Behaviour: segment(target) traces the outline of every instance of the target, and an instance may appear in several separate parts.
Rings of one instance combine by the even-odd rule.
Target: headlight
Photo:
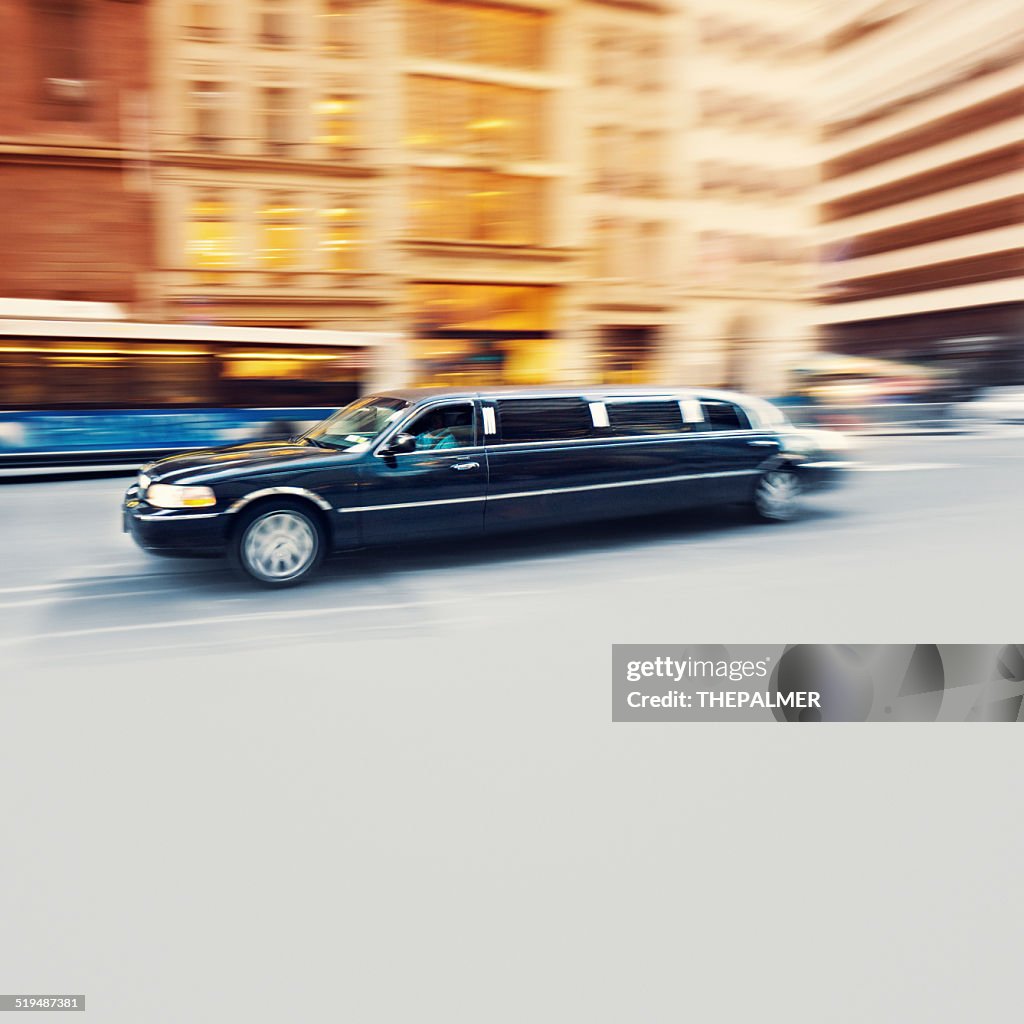
[[[216,498],[212,488],[197,486],[184,486],[164,484],[151,484],[145,493],[146,501],[155,507],[172,509],[210,507],[216,504]]]
[[[140,492],[144,494],[151,482],[151,478],[144,472],[140,472],[137,481]]]

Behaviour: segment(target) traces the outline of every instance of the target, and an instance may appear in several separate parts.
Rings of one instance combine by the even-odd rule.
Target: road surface
[[[1008,642],[1020,638],[1024,440],[1010,437],[877,440],[846,489],[814,499],[801,522],[758,526],[727,512],[342,558],[306,588],[268,593],[233,580],[218,563],[162,561],[139,553],[118,530],[123,479],[8,485],[0,493],[0,665],[2,669],[0,956],[5,992],[85,993],[90,1020],[104,1024],[311,1020],[544,1024],[783,1019],[800,1022],[1005,1020],[1013,999],[1024,904],[1020,742],[1014,726],[613,725],[609,719],[611,642]]]

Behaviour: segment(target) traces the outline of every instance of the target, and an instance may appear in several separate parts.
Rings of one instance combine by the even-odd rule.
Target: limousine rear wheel
[[[794,518],[799,509],[799,503],[803,490],[802,483],[797,473],[791,469],[777,468],[764,473],[759,479],[754,492],[754,509],[762,519],[773,521],[785,521]]]
[[[273,587],[291,586],[301,582],[310,576],[322,562],[325,551],[324,531],[315,513],[298,502],[282,502],[270,506],[264,505],[244,514],[231,539],[229,550],[229,560],[234,568],[262,585]]]

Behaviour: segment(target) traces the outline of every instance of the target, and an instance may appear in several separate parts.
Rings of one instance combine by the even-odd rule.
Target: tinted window
[[[404,431],[416,437],[416,450],[431,450],[467,447],[475,444],[474,427],[474,410],[472,404],[460,403],[437,407],[425,412],[415,419]]]
[[[707,426],[706,429],[719,431],[749,429],[750,423],[744,411],[732,403],[724,401],[703,401],[702,405]]]
[[[674,400],[660,401],[607,402],[606,406],[611,429],[616,436],[665,434],[682,432],[684,428],[679,402]]]
[[[499,400],[497,404],[502,440],[506,442],[522,442],[587,438],[594,432],[589,406],[582,399],[572,398]]]

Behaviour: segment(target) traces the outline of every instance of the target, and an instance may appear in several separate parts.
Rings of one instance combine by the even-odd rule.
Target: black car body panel
[[[299,501],[316,510],[331,550],[662,512],[688,507],[750,501],[759,478],[781,466],[798,473],[806,491],[835,486],[850,463],[838,435],[794,428],[767,402],[729,393],[665,389],[544,390],[519,388],[477,392],[449,389],[398,390],[387,395],[410,403],[380,435],[345,452],[318,446],[312,432],[288,443],[260,442],[172,456],[146,466],[124,499],[125,528],[143,548],[169,554],[223,552],[241,511],[260,502]],[[454,417],[460,425],[447,431],[448,447],[398,452],[394,441],[409,427],[428,421],[428,414]],[[158,509],[147,500],[147,488],[156,483],[213,489],[216,504],[199,509]]]

